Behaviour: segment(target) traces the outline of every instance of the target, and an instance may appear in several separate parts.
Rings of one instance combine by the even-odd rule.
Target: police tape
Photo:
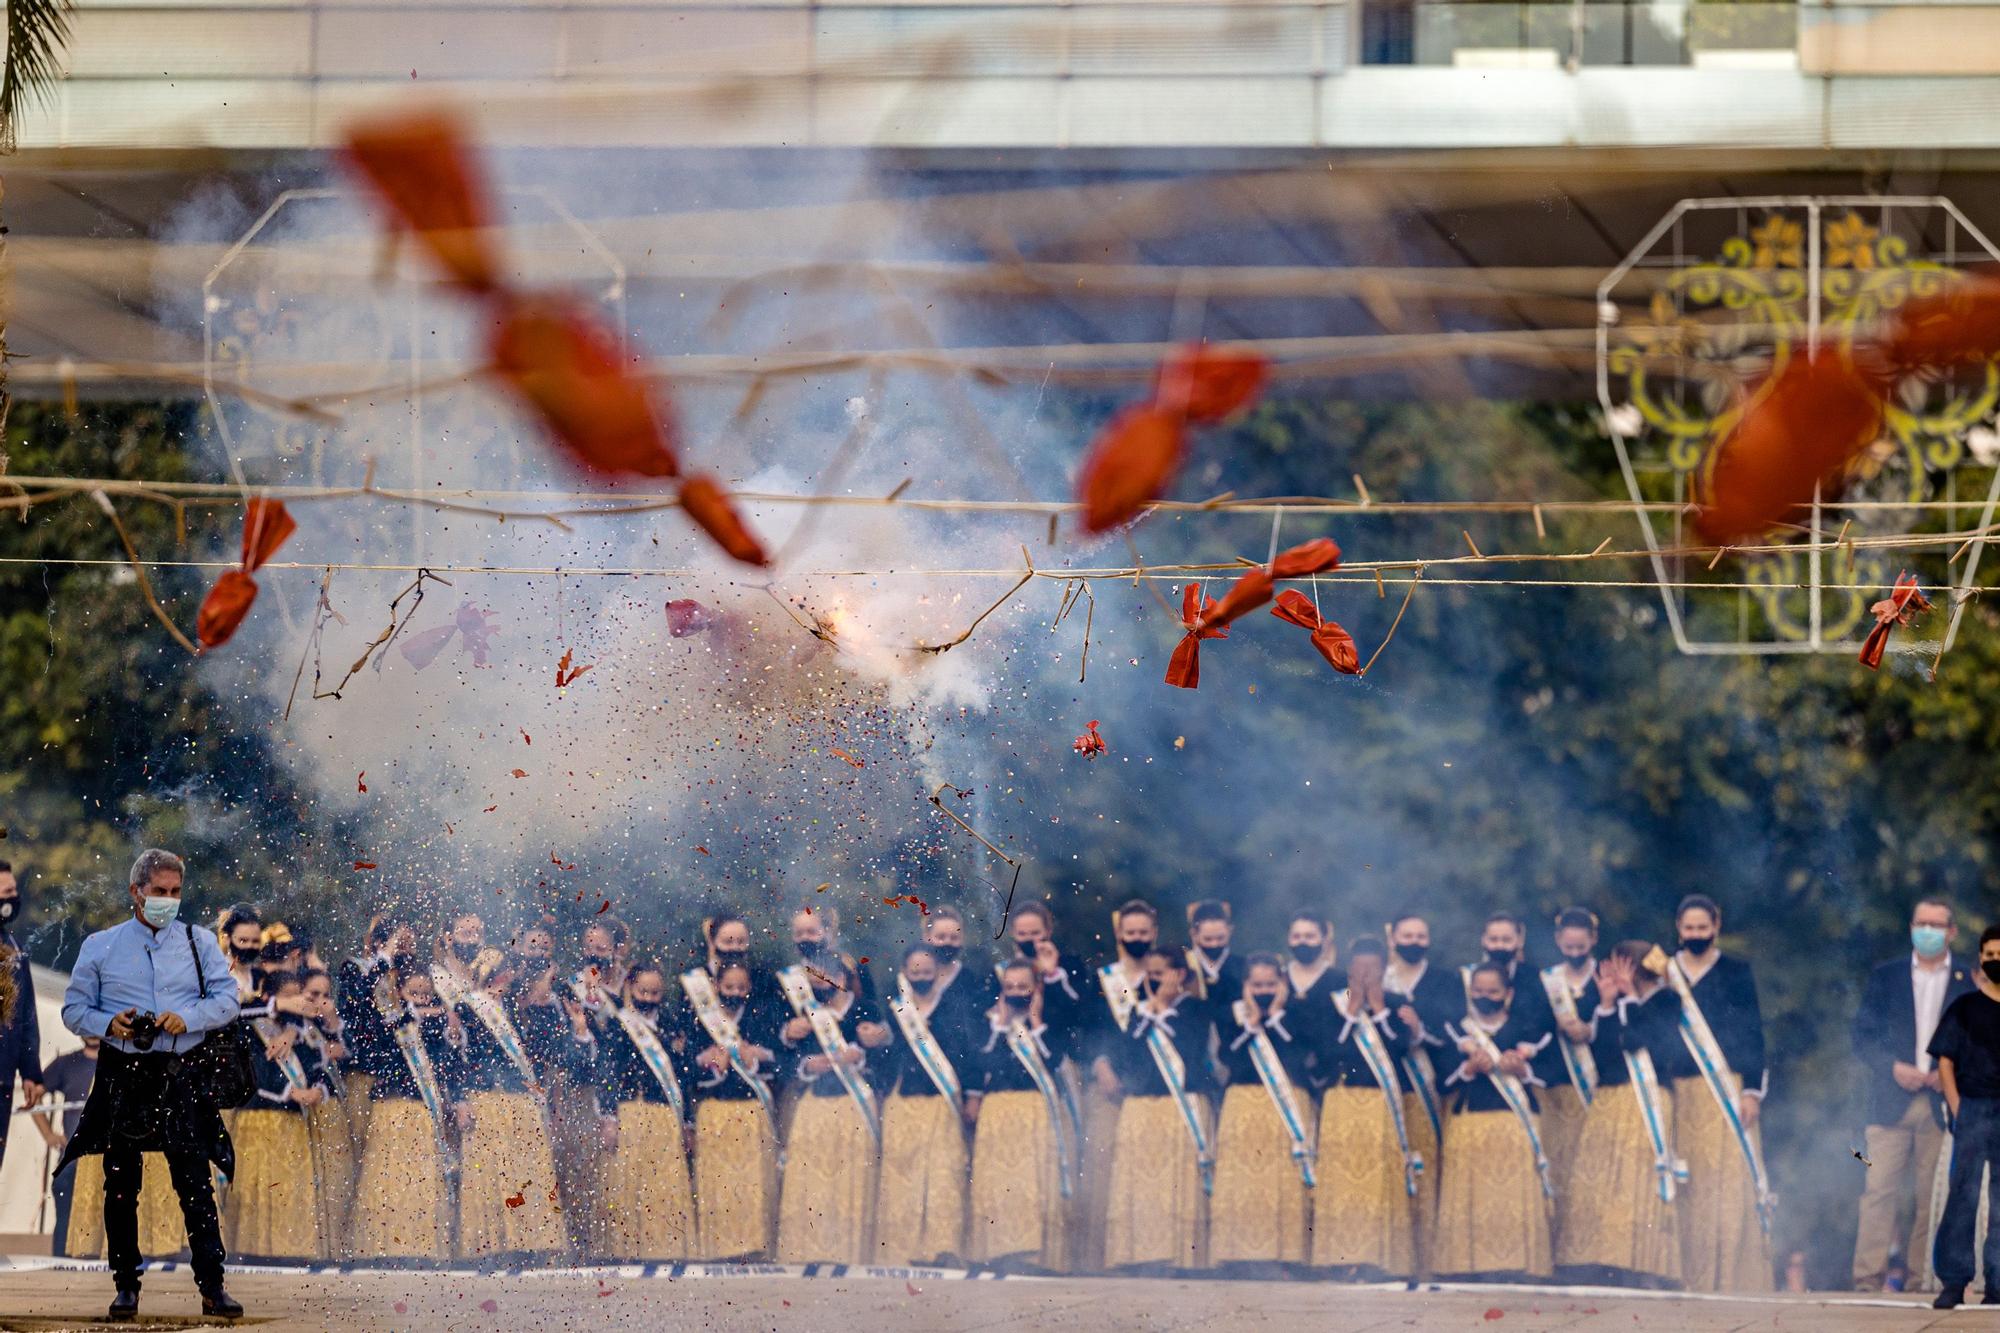
[[[299,1261],[295,1263],[263,1259],[227,1265],[231,1274],[327,1275],[392,1274],[456,1277],[554,1278],[591,1277],[626,1280],[665,1279],[797,1278],[868,1279],[920,1281],[1033,1281],[1035,1277],[984,1268],[965,1269],[835,1264],[777,1264],[677,1261],[621,1265],[557,1265],[522,1267],[415,1266],[405,1263]],[[60,1270],[109,1273],[109,1265],[100,1260],[37,1256],[0,1256],[0,1271]],[[169,1273],[190,1269],[186,1262],[147,1261],[142,1272]]]

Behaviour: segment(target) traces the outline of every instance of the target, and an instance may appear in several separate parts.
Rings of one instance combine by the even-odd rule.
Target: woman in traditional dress
[[[973,1026],[982,1017],[962,1001],[955,1003],[935,991],[939,964],[930,945],[918,944],[904,950],[901,977],[908,991],[891,999],[891,1043],[884,1053],[881,1168],[876,1213],[876,1259],[890,1265],[963,1263],[969,1162],[967,1137],[979,1113],[983,1091],[977,1060],[978,1045]],[[938,1073],[956,1090],[956,1105],[943,1094],[929,1065],[913,1045],[912,1032],[892,1010],[898,1002],[909,1005],[910,1025],[927,1036]]]
[[[332,1001],[332,980],[324,970],[308,970],[301,979],[305,1010],[297,1026],[300,1041],[309,1047],[326,1095],[305,1110],[319,1183],[320,1223],[325,1259],[350,1258],[352,1236],[350,1222],[357,1163],[354,1118],[345,1096],[345,1071],[350,1055],[342,1039],[340,1020]]]
[[[384,1010],[399,1010],[402,1001],[395,993],[391,970],[397,958],[415,954],[416,934],[407,922],[387,913],[378,913],[370,921],[365,939],[365,954],[342,961],[336,973],[336,1003],[343,1044],[348,1048],[349,1060],[343,1075],[343,1101],[349,1118],[353,1153],[357,1164],[364,1152],[373,1100],[369,1092],[374,1069],[381,1064],[385,1053],[393,1054],[394,1040],[384,1024]]]
[[[1320,912],[1309,909],[1294,911],[1288,927],[1288,956],[1284,969],[1289,1003],[1296,1013],[1317,1012],[1326,1006],[1332,993],[1347,985],[1346,973],[1337,965],[1334,928]]]
[[[686,1082],[667,1049],[664,1013],[666,978],[662,967],[642,962],[623,978],[624,1013],[605,1026],[598,1038],[598,1103],[602,1117],[601,1139],[607,1257],[647,1262],[693,1258],[698,1254],[690,1171],[678,1105],[686,1105]]]
[[[1187,991],[1188,965],[1182,952],[1155,947],[1144,955],[1145,979],[1129,1024],[1111,1048],[1111,1060],[1124,1094],[1119,1110],[1111,1170],[1105,1248],[1107,1269],[1184,1270],[1206,1268],[1208,1260],[1208,1208],[1202,1177],[1209,1164],[1202,1162],[1194,1135],[1209,1141],[1214,1080],[1207,1058],[1213,1025],[1207,1005]],[[1161,1067],[1162,1061],[1179,1077],[1185,1100],[1173,1096]]]
[[[1350,954],[1347,987],[1327,997],[1324,1016],[1315,1011],[1316,1070],[1324,1090],[1319,1114],[1318,1183],[1313,1195],[1313,1264],[1362,1281],[1409,1277],[1415,1269],[1414,1185],[1435,1166],[1418,1152],[1411,1117],[1426,1114],[1404,1098],[1397,1066],[1409,1043],[1407,1017],[1399,1019],[1384,984],[1386,950],[1377,940],[1363,937]]]
[[[516,954],[518,973],[513,1004],[517,1025],[534,1066],[549,1118],[556,1183],[566,1232],[575,1251],[587,1253],[601,1247],[606,1239],[599,1216],[601,1168],[600,1137],[602,1133],[596,1091],[598,1047],[593,1044],[598,1031],[583,1003],[562,992],[552,957]]]
[[[972,1159],[966,1258],[971,1261],[1024,1272],[1061,1273],[1068,1261],[1067,1228],[1070,1200],[1063,1176],[1067,1171],[1071,1190],[1075,1187],[1079,1131],[1070,1089],[1063,1084],[1059,1066],[1069,1052],[1074,1033],[1059,1021],[1061,1015],[1075,1016],[1075,1005],[1046,1007],[1037,964],[1020,957],[1001,968],[999,1002],[984,1016],[989,1030],[979,1057],[980,1084],[984,1091],[977,1119]]]
[[[1555,1269],[1562,1282],[1659,1288],[1678,1286],[1682,1259],[1675,1196],[1672,1081],[1691,1074],[1694,1066],[1679,1035],[1680,999],[1665,981],[1666,954],[1648,941],[1624,941],[1600,964],[1593,1050],[1598,1078],[1597,1093],[1576,1145],[1564,1222],[1555,1241]]]
[[[773,1250],[779,1176],[773,1083],[781,1076],[779,1028],[784,1020],[777,1006],[784,1001],[757,987],[747,964],[726,960],[709,979],[718,1005],[710,1020],[724,1026],[736,1042],[740,1066],[735,1065],[696,1004],[692,1006],[695,1079],[689,1091],[695,1108],[694,1187],[698,1235],[704,1259],[754,1261],[767,1259]]]
[[[237,1112],[231,1132],[237,1168],[227,1191],[221,1220],[224,1243],[233,1254],[262,1259],[318,1259],[323,1253],[321,1188],[306,1114],[326,1098],[317,1055],[302,1038],[302,1025],[288,1019],[259,1018],[255,1027],[264,1044],[255,1054],[257,1096]],[[264,978],[266,999],[297,999],[303,986],[296,973],[271,973]]]
[[[861,1003],[853,971],[829,959],[833,972],[815,966],[805,970],[814,1004],[832,1017],[845,1046],[836,1055],[819,1036],[811,1020],[799,1012],[785,1024],[780,1038],[795,1057],[798,1080],[805,1085],[792,1120],[780,1203],[778,1261],[784,1263],[827,1262],[861,1265],[872,1255],[879,1144],[865,1112],[833,1066],[836,1058],[852,1070],[860,1087],[868,1090],[870,1049],[886,1047],[890,1036],[881,1016]]]
[[[1689,1179],[1679,1198],[1684,1280],[1688,1291],[1769,1292],[1774,1284],[1769,1242],[1758,1216],[1758,1192],[1743,1142],[1761,1154],[1758,1120],[1766,1085],[1764,1035],[1751,964],[1719,950],[1720,909],[1711,898],[1693,894],[1682,901],[1676,915],[1681,947],[1670,963],[1688,987],[1690,1018],[1698,1011],[1711,1032],[1719,1054],[1718,1075],[1734,1090],[1745,1137],[1740,1140],[1709,1083],[1693,1072],[1674,1085],[1674,1142],[1688,1165]]]
[[[411,950],[397,954],[383,998],[394,1006],[382,1015],[385,1043],[370,1047],[365,1058],[371,1065],[369,1133],[360,1162],[353,1213],[354,1256],[364,1260],[445,1261],[451,1256],[449,1176],[455,1171],[450,1135],[470,1123],[462,1101],[464,1086],[462,1054],[467,1038],[455,1012],[439,1003],[430,973]],[[427,1095],[436,1096],[435,1109],[426,1100]]]
[[[1453,1029],[1460,1061],[1443,1082],[1449,1095],[1443,1149],[1446,1161],[1440,1195],[1434,1263],[1439,1277],[1455,1280],[1511,1280],[1549,1277],[1552,1271],[1549,1202],[1529,1127],[1509,1105],[1494,1075],[1516,1088],[1532,1120],[1535,1104],[1529,1060],[1551,1037],[1537,1011],[1517,1015],[1505,965],[1489,960],[1473,968],[1467,988],[1472,1012]]]
[[[459,1007],[459,1021],[465,1033],[466,1106],[471,1124],[464,1138],[458,1209],[458,1256],[494,1264],[516,1258],[546,1261],[566,1249],[544,1088],[517,1021],[522,1015],[518,967],[501,951],[488,949],[476,955],[471,971],[474,988]]]
[[[1303,1266],[1310,1256],[1309,1200],[1295,1146],[1313,1150],[1313,1112],[1307,1083],[1310,1019],[1292,1000],[1278,956],[1260,953],[1245,959],[1241,995],[1230,1002],[1212,1004],[1229,1083],[1222,1100],[1215,1145],[1215,1180],[1210,1205],[1210,1260],[1250,1272],[1274,1273],[1278,1266]],[[1266,1085],[1258,1060],[1266,1044],[1284,1078],[1281,1091]],[[1276,1098],[1287,1098],[1290,1118],[1302,1136],[1295,1145]]]
[[[1575,1018],[1568,1018],[1551,1002],[1551,1015],[1555,1020],[1556,1036],[1536,1063],[1537,1075],[1545,1086],[1540,1092],[1542,1134],[1557,1196],[1557,1240],[1570,1198],[1568,1177],[1588,1109],[1564,1054],[1564,1043],[1578,1043],[1589,1049],[1594,1036],[1590,1022],[1599,1000],[1596,980],[1598,931],[1596,915],[1583,907],[1569,907],[1555,918],[1555,943],[1564,961],[1533,978],[1547,997],[1552,981],[1567,990]]]

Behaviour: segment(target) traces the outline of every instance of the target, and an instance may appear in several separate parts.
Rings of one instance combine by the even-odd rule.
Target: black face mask
[[[1295,959],[1302,965],[1307,965],[1317,960],[1322,952],[1322,947],[1308,944],[1296,944],[1291,946],[1291,951]]]
[[[633,1000],[630,1006],[641,1015],[649,1018],[658,1012],[661,1007],[661,1002],[655,1001],[643,1001]]]
[[[1510,967],[1516,960],[1516,952],[1512,950],[1489,949],[1485,950],[1486,960],[1503,968]]]
[[[747,994],[730,995],[725,993],[719,996],[721,1003],[733,1009],[739,1008],[747,1003]]]
[[[600,975],[608,974],[611,969],[613,959],[609,956],[593,954],[583,956],[582,962],[586,968],[595,968]]]
[[[932,952],[941,966],[947,967],[956,962],[962,954],[962,945],[933,945]]]
[[[261,948],[257,946],[232,947],[232,953],[237,961],[246,967],[254,963],[261,954]]]
[[[1200,952],[1207,958],[1210,963],[1218,963],[1228,951],[1228,945],[1218,947],[1198,946]]]
[[[1714,945],[1714,937],[1698,937],[1682,938],[1681,945],[1690,955],[1698,957],[1706,953]]]
[[[1032,1006],[1033,995],[1007,995],[1002,997],[1004,1002],[1009,1008],[1018,1013],[1024,1013]]]
[[[482,944],[453,941],[450,946],[452,954],[462,963],[469,964],[473,962],[483,947]]]
[[[1142,939],[1121,939],[1119,943],[1121,949],[1126,956],[1136,961],[1150,951],[1153,946],[1153,941]]]
[[[715,954],[718,969],[724,968],[734,965],[747,964],[748,950],[716,950]]]
[[[1259,1009],[1269,1009],[1277,1000],[1277,993],[1261,993],[1251,992],[1247,995]]]
[[[831,1004],[836,992],[833,988],[822,988],[815,985],[812,989],[814,998],[819,1005],[824,1006]]]
[[[1396,945],[1395,950],[1397,954],[1405,963],[1413,966],[1422,962],[1426,956],[1428,951],[1427,945],[1405,943]]]
[[[1472,998],[1471,1002],[1475,1011],[1482,1016],[1491,1017],[1501,1012],[1505,1006],[1505,1000],[1482,996]]]
[[[400,973],[407,973],[416,969],[418,965],[416,956],[410,953],[399,953],[392,956],[391,965]],[[238,957],[247,963],[250,959],[239,952]]]
[[[824,941],[815,939],[799,940],[796,946],[801,957],[807,960],[814,960],[820,957],[824,950]]]
[[[1038,949],[1039,941],[1033,940],[1016,940],[1017,949],[1023,957],[1032,960],[1038,956]]]
[[[935,984],[935,979],[922,979],[906,978],[912,993],[920,997],[929,995]]]
[[[1564,957],[1567,964],[1574,969],[1581,969],[1586,965],[1592,956],[1587,952],[1575,954],[1565,954]]]
[[[2000,983],[2000,960],[1982,960],[1981,969],[1990,982]]]

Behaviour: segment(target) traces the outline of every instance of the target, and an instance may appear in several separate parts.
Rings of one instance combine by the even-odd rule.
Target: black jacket
[[[1762,1020],[1751,964],[1732,956],[1722,955],[1692,988],[1692,994],[1732,1071],[1740,1077],[1745,1090],[1762,1094],[1766,1085],[1766,1058]],[[1914,1031],[1910,1040],[1914,1049]]]
[[[8,933],[0,932],[0,959],[11,953],[10,964],[15,974],[15,1004],[4,1025],[0,1025],[0,1088],[12,1089],[16,1074],[26,1081],[40,1083],[44,1081],[41,1060],[38,1018],[34,987],[28,958]],[[0,1126],[0,1143],[4,1143],[6,1129]]]
[[[1915,1063],[1918,1040],[1911,953],[1907,953],[1873,967],[1865,984],[1861,1004],[1850,1029],[1853,1052],[1862,1065],[1867,1101],[1867,1124],[1892,1125],[1901,1120],[1913,1096],[1895,1084],[1892,1069],[1895,1062]],[[1958,997],[1976,986],[1966,961],[1954,956],[1951,960],[1940,1014]],[[1942,1098],[1936,1093],[1928,1093],[1934,1116],[1942,1125]]]

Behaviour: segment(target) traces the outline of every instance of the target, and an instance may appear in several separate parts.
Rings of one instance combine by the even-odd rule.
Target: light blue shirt
[[[106,1035],[112,1019],[128,1008],[157,1015],[173,1012],[184,1021],[189,1031],[175,1038],[160,1032],[151,1050],[156,1053],[183,1052],[195,1046],[208,1032],[226,1026],[238,1016],[238,993],[215,936],[205,928],[195,928],[191,936],[207,981],[207,999],[202,998],[187,927],[179,920],[156,932],[135,918],[91,935],[83,942],[65,995],[62,1016],[65,1026],[76,1035],[104,1038],[108,1045],[129,1053],[137,1050],[129,1042]]]

